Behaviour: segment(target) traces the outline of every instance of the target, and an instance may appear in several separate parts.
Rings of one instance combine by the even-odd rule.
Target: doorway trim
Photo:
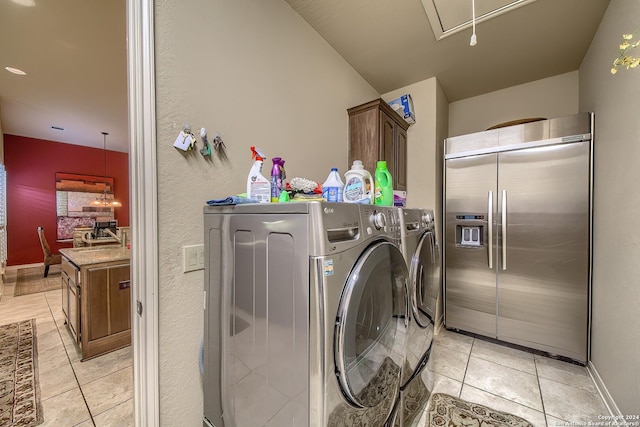
[[[157,187],[155,86],[154,49],[154,0],[127,0],[127,29],[129,136],[130,201],[132,234],[131,269],[133,283],[132,290],[132,328],[134,391],[134,417],[136,427],[159,427],[159,381],[158,320],[158,254]]]

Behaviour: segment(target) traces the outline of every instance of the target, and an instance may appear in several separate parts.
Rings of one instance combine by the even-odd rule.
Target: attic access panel
[[[472,18],[472,0],[421,0],[433,30],[436,41],[463,30],[471,26]],[[519,7],[520,7],[537,0],[476,0],[475,4],[476,22],[477,23],[493,18]]]

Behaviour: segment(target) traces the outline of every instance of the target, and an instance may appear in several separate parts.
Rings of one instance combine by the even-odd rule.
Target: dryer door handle
[[[411,308],[412,310],[411,301],[411,296],[409,286],[409,280],[405,279],[405,308],[404,325],[406,330],[409,326],[409,319],[411,315]]]

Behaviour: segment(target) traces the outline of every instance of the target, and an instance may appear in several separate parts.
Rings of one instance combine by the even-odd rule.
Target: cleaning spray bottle
[[[279,157],[272,158],[273,165],[271,171],[271,202],[274,203],[279,201],[279,197],[282,190],[281,168],[280,166],[281,158]]]
[[[388,171],[386,161],[378,161],[375,173],[375,194],[374,205],[393,206],[393,200],[394,202],[392,179],[390,172]]]
[[[270,181],[261,174],[263,162],[266,156],[264,154],[259,148],[252,146],[250,148],[252,152],[252,159],[255,159],[254,163],[249,173],[247,180],[247,197],[256,200],[261,203],[269,203],[271,196],[271,188]]]
[[[280,178],[279,182],[280,188],[280,196],[282,196],[282,192],[287,193],[287,202],[288,200],[288,194],[286,190],[286,172],[284,166],[285,160],[281,158],[280,159],[279,165],[280,173]],[[282,202],[282,197],[278,200]]]
[[[272,158],[273,164],[271,171],[271,202],[278,202],[281,193],[285,188],[285,181],[286,175],[284,167],[285,162],[282,158],[278,157]]]

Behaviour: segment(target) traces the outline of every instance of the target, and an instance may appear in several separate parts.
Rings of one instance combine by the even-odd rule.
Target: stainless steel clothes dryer
[[[306,203],[257,204],[205,208],[205,291],[204,426],[226,427],[281,426],[305,427],[354,425],[379,427],[388,420],[401,384],[401,367],[404,362],[409,314],[408,271],[399,247],[399,213],[397,209],[339,203],[312,202]]]
[[[439,248],[436,237],[433,211],[421,209],[403,209],[400,214],[401,222],[401,245],[403,254],[410,272],[410,284],[411,316],[408,333],[408,342],[406,360],[403,369],[403,379],[398,413],[396,417],[396,425],[407,426],[416,426],[433,389],[434,381],[434,373],[427,367],[435,342],[433,338],[435,317],[437,302],[440,290],[440,279],[441,265]]]

